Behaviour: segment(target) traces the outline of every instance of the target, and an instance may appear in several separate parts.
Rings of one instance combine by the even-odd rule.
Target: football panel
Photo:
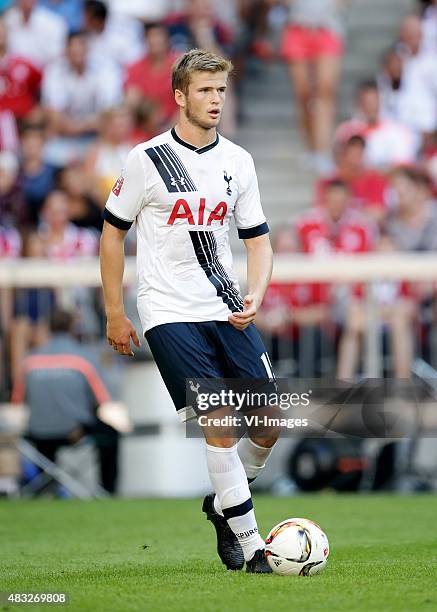
[[[283,558],[268,554],[268,551],[266,551],[267,560],[272,570],[275,574],[282,575],[293,575],[298,576],[301,569],[301,564],[289,561]]]

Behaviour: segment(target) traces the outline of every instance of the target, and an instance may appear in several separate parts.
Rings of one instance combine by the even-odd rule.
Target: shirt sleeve
[[[135,148],[130,151],[125,165],[110,194],[103,212],[103,219],[119,229],[128,230],[145,204],[146,196],[146,188],[145,171],[141,157],[141,149]]]
[[[269,229],[262,209],[258,184],[254,163],[252,158],[249,154],[246,159],[241,187],[234,211],[234,217],[238,231],[239,239],[245,239],[253,238],[268,233]]]

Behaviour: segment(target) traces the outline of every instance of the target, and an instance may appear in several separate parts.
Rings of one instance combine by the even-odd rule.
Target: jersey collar
[[[216,146],[219,142],[219,136],[217,132],[215,141],[203,147],[198,148],[191,144],[186,142],[177,135],[175,128],[172,128],[171,133],[173,139],[181,145],[199,154],[202,154],[210,150]]]

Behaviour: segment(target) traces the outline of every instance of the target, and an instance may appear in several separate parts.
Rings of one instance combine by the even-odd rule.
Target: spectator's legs
[[[11,321],[10,334],[10,353],[11,375],[13,381],[15,380],[19,372],[23,360],[30,347],[30,339],[31,331],[30,320],[26,317],[19,316]]]
[[[313,128],[311,108],[311,78],[310,63],[305,60],[296,60],[289,63],[289,70],[294,89],[299,119],[299,125],[306,147],[310,152],[314,150]]]
[[[321,56],[315,62],[315,91],[313,111],[313,134],[314,148],[317,153],[328,156],[330,151],[335,119],[336,109],[336,92],[339,80],[341,65],[341,57],[337,56]]]
[[[83,427],[84,431],[93,437],[98,451],[100,467],[101,484],[105,490],[114,495],[116,490],[118,471],[118,456],[119,434],[115,429],[99,420],[95,424]]]
[[[403,299],[391,305],[389,318],[391,351],[393,362],[394,378],[409,378],[411,375],[411,367],[413,356],[413,336],[412,323],[414,312],[414,305],[412,301]]]
[[[0,289],[0,401],[5,400],[9,398],[9,375],[12,376],[12,374],[9,370],[10,366],[10,361],[9,356],[10,352],[9,348],[10,344],[10,329],[13,307],[13,295],[11,289]]]
[[[353,302],[349,306],[345,324],[339,344],[337,371],[337,378],[341,380],[349,380],[353,377],[357,370],[359,358],[359,354],[361,339],[365,321],[365,314],[360,303]]]
[[[11,324],[10,345],[11,378],[14,382],[21,366],[21,364],[29,349],[40,346],[49,340],[48,324],[44,321],[40,321],[35,324],[27,317],[20,316],[12,320]]]
[[[55,463],[56,459],[56,454],[59,448],[63,445],[68,443],[68,439],[34,439],[30,438],[31,441],[35,446],[38,451],[48,459],[54,463]]]

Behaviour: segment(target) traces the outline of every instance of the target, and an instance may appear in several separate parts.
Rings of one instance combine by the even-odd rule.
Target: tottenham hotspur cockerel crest
[[[230,186],[230,184],[232,180],[232,176],[228,177],[227,172],[228,171],[224,170],[224,179],[228,186],[227,187],[226,192],[228,196],[231,196],[232,194],[232,190]]]

